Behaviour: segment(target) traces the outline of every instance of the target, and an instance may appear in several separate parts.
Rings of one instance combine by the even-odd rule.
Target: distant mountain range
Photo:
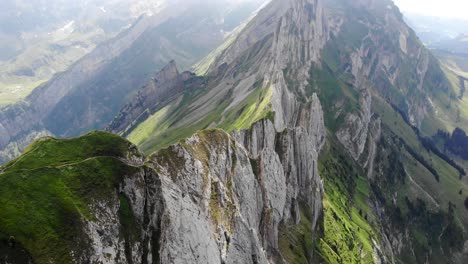
[[[71,1],[57,0],[45,1],[33,0],[29,1],[3,0],[0,12],[0,81],[0,105],[11,103],[22,99],[40,84],[48,80],[54,75],[65,70],[79,59],[90,52],[98,45],[110,39],[129,27],[142,15],[157,14],[162,11],[165,5],[165,0],[152,1],[142,0],[135,1],[123,0],[101,1],[96,0],[88,1]]]
[[[466,20],[434,17],[418,15],[410,13],[405,13],[405,19],[417,33],[421,39],[429,48],[442,50],[454,53],[468,54],[468,16]]]

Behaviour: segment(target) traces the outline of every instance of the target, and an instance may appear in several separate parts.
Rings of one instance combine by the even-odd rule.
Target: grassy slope
[[[380,115],[384,124],[386,129],[390,130],[394,134],[403,140],[418,153],[436,169],[440,176],[440,182],[436,181],[434,176],[429,172],[406,151],[404,153],[406,157],[405,162],[408,172],[414,180],[421,188],[415,187],[418,193],[422,189],[429,193],[444,209],[450,201],[455,204],[460,218],[465,224],[465,227],[468,231],[468,212],[464,207],[464,196],[459,195],[460,189],[464,193],[468,193],[468,188],[467,184],[459,179],[459,173],[452,167],[435,154],[426,150],[419,141],[413,129],[407,125],[401,116],[397,113],[387,104],[380,100],[376,100],[374,106],[374,111]],[[417,196],[410,192],[401,194],[426,199],[427,194],[421,193]]]
[[[118,159],[124,158],[129,150],[130,143],[116,136],[101,132],[93,132],[85,136],[78,138],[66,140],[60,140],[49,138],[40,140],[33,144],[21,157],[2,168],[0,176],[0,239],[4,240],[13,236],[17,242],[24,246],[32,256],[36,263],[71,263],[69,252],[83,249],[89,242],[80,232],[80,228],[83,224],[82,219],[93,220],[95,216],[91,213],[89,205],[97,201],[107,201],[113,195],[115,188],[123,175],[134,172],[138,169],[131,167]]]
[[[359,111],[359,94],[346,83],[349,77],[342,73],[339,64],[343,61],[348,61],[346,48],[342,43],[347,43],[356,47],[360,45],[360,41],[367,33],[360,23],[353,21],[347,25],[347,32],[358,32],[354,35],[342,34],[322,51],[324,62],[324,68],[312,68],[310,74],[310,88],[312,92],[317,92],[323,107],[325,115],[325,123],[330,132],[328,138],[328,142],[320,156],[319,163],[320,174],[324,181],[325,194],[323,203],[324,211],[322,233],[317,242],[315,249],[316,253],[324,263],[369,263],[373,262],[374,241],[380,241],[373,224],[375,217],[367,202],[370,196],[370,187],[364,172],[352,160],[346,153],[333,135],[339,129],[347,114]]]
[[[352,172],[352,167],[341,171],[340,167],[352,158],[344,159],[335,146],[332,151],[324,154],[320,163],[321,167],[321,175],[324,179],[325,186],[324,209],[324,233],[318,245],[318,252],[327,263],[335,263],[368,262],[372,260],[372,239],[379,240],[373,237],[375,224],[372,219],[372,213],[366,202],[371,194],[369,190],[371,182],[367,178],[359,176],[354,180],[358,191],[356,197],[350,196],[349,190],[353,185],[345,185],[348,178],[344,177]],[[444,218],[448,213],[448,203],[455,204],[455,216],[457,223],[468,223],[468,215],[463,204],[465,196],[459,194],[460,189],[465,194],[467,186],[459,178],[459,173],[439,157],[423,147],[413,129],[407,125],[399,113],[395,112],[391,106],[385,102],[377,94],[374,98],[373,111],[381,116],[385,129],[396,135],[423,157],[440,175],[440,182],[404,149],[399,149],[404,157],[404,166],[411,179],[397,191],[398,203],[403,209],[404,197],[409,197],[412,202],[418,199],[424,199],[428,207],[432,207],[433,214],[438,214],[440,209]],[[357,98],[351,89],[344,84],[346,76],[340,76],[337,61],[343,60],[341,48],[335,44],[327,47],[323,52],[323,57],[327,66],[324,71],[319,69],[315,75],[312,70],[311,77],[317,86],[321,101],[324,108],[326,125],[331,132],[335,131],[342,120],[339,110],[345,108],[347,113],[356,110]],[[455,124],[453,116],[444,120],[439,117],[427,121],[435,131],[446,123]],[[431,234],[420,233],[420,226],[415,228],[414,240],[420,237],[425,238]],[[445,96],[437,96],[436,106],[442,102],[450,102],[451,99]],[[457,92],[456,86],[452,85],[453,93]],[[385,190],[386,194],[391,194],[391,190]],[[348,245],[343,241],[353,241]],[[363,254],[358,254],[358,250],[362,250]],[[363,214],[356,214],[360,209]],[[361,216],[367,214],[367,219]],[[435,199],[437,205],[433,205]],[[426,250],[431,247],[427,245]]]
[[[315,242],[314,261],[319,261],[327,263],[369,263],[373,261],[373,240],[379,240],[372,223],[375,217],[368,205],[368,199],[370,195],[370,188],[366,176],[345,152],[333,135],[340,127],[348,113],[359,111],[359,94],[345,82],[348,77],[340,72],[338,61],[350,58],[342,58],[345,48],[337,44],[342,43],[352,43],[353,45],[357,42],[353,36],[339,36],[340,40],[345,39],[349,42],[336,41],[323,50],[324,67],[311,67],[309,85],[306,89],[306,95],[316,92],[320,98],[325,116],[325,123],[330,132],[327,145],[320,155],[319,164],[320,174],[324,181],[325,192],[323,204],[324,208],[323,223],[321,233]],[[307,218],[303,218],[299,225],[282,229],[280,244],[284,257],[292,263],[307,263],[308,252],[302,248],[312,245],[312,231],[308,227]],[[284,72],[289,87],[295,87],[294,79],[288,79],[288,68]],[[357,28],[361,35],[365,34],[360,26],[355,23],[347,26]],[[304,240],[304,236],[311,238]],[[303,214],[306,208],[302,208]]]
[[[320,257],[327,263],[351,263],[372,262],[373,240],[379,241],[379,237],[375,231],[379,224],[368,205],[369,197],[373,196],[370,185],[371,181],[366,178],[358,165],[351,162],[352,158],[348,157],[333,137],[329,135],[329,145],[320,156],[319,167],[321,176],[324,180],[325,191],[323,233],[317,242],[316,250]],[[405,196],[415,203],[419,199],[424,201],[428,209],[427,214],[429,218],[439,217],[444,225],[448,223],[449,213],[448,203],[455,204],[454,214],[455,220],[461,228],[461,232],[466,232],[468,220],[468,214],[463,205],[465,196],[459,194],[460,189],[464,195],[468,192],[466,184],[459,180],[459,173],[435,154],[426,150],[422,145],[414,131],[392,107],[379,98],[374,98],[373,110],[382,117],[383,129],[400,138],[424,158],[440,175],[439,183],[432,174],[403,148],[399,149],[403,166],[406,170],[406,183],[402,185],[394,184],[399,187],[394,190],[387,189],[383,195],[392,197],[394,193],[398,193],[396,201],[397,206],[402,210],[404,216],[408,217],[408,207],[405,201]],[[438,243],[433,237],[432,233],[426,231],[424,216],[418,216],[411,238],[414,244],[415,249],[421,256],[431,248],[431,243]],[[434,249],[434,259],[443,258],[443,253]],[[335,122],[328,122],[329,129],[334,127]],[[442,233],[444,231],[433,227],[434,232]],[[394,165],[389,165],[386,169],[395,170]],[[414,263],[420,260],[410,258]],[[449,243],[450,239],[441,243]],[[324,111],[328,111],[325,105]],[[413,221],[408,218],[406,221]],[[439,227],[443,228],[442,223]]]
[[[353,159],[347,155],[335,139],[331,139],[323,151],[319,161],[320,174],[324,181],[325,193],[323,202],[324,210],[323,221],[320,228],[318,237],[310,227],[311,223],[307,216],[309,207],[301,205],[301,220],[298,225],[280,226],[279,247],[284,257],[290,263],[373,263],[373,241],[379,241],[379,238],[373,226],[376,218],[368,204],[368,199],[370,195],[370,190],[367,180],[356,164],[349,162]],[[309,258],[313,250],[313,259]]]
[[[390,173],[383,175],[386,179],[380,179],[378,183],[383,189],[377,190],[383,198],[391,221],[398,228],[407,228],[411,231],[410,238],[412,246],[412,251],[403,250],[400,261],[411,263],[420,263],[427,252],[432,251],[431,263],[444,263],[448,261],[446,253],[448,249],[452,250],[460,245],[457,239],[468,234],[468,210],[465,209],[464,202],[468,188],[466,181],[460,180],[459,172],[433,153],[426,150],[422,145],[413,129],[404,121],[402,117],[383,101],[376,98],[374,102],[374,111],[379,114],[383,121],[384,137],[386,144],[392,146],[398,154],[397,161],[402,165],[404,170],[399,176],[402,182],[396,181]],[[439,175],[441,180],[437,181],[435,176],[399,143],[400,139],[404,142],[424,159]],[[395,171],[395,161],[389,161],[388,157],[377,161],[379,167],[387,167],[388,170]],[[388,154],[388,147],[381,146],[380,152]],[[455,205],[452,214],[449,204]],[[413,204],[412,208],[408,203]],[[395,154],[389,155],[395,157]]]
[[[310,254],[313,249],[314,245],[313,233],[311,221],[309,217],[311,214],[308,207],[302,205],[300,209],[301,216],[300,221],[298,225],[286,226],[282,223],[279,228],[278,243],[279,248],[283,256],[288,263],[302,263],[306,264],[310,262]]]
[[[442,65],[445,74],[450,83],[452,97],[437,96],[434,101],[434,105],[436,108],[436,114],[430,116],[424,121],[422,129],[426,134],[431,135],[435,134],[439,128],[451,132],[457,127],[459,127],[468,132],[468,91],[462,92],[459,77],[468,78],[468,57],[459,55],[436,52],[436,54]],[[468,83],[465,81],[465,88]]]
[[[399,199],[408,196],[414,201],[419,198],[427,200],[429,206],[431,198],[436,200],[443,212],[447,213],[449,202],[455,204],[455,215],[459,223],[465,223],[465,229],[468,228],[468,212],[464,207],[463,203],[465,196],[459,195],[459,191],[466,193],[466,184],[459,180],[459,173],[435,154],[429,152],[423,147],[413,129],[404,122],[403,118],[378,96],[374,96],[373,111],[381,116],[385,130],[389,130],[394,134],[401,138],[426,160],[440,175],[440,182],[405,150],[401,149],[404,159],[404,166],[411,175],[413,182],[405,184],[398,192]],[[326,125],[331,132],[336,131],[336,125],[341,123],[340,118],[335,109],[337,105],[349,112],[355,109],[354,107],[349,108],[349,102],[356,102],[351,93],[345,93],[347,87],[334,79],[334,77],[346,83],[346,76],[341,74],[342,70],[341,65],[349,61],[348,52],[340,43],[360,47],[362,38],[357,37],[355,42],[352,37],[344,33],[336,37],[339,41],[335,41],[323,50],[322,55],[325,63],[334,75],[327,79],[327,72],[316,73],[316,80],[325,79],[319,87],[318,93],[322,95],[320,99],[324,108]],[[458,101],[452,96],[460,93],[458,81],[446,73],[451,84],[449,91],[434,90],[429,79],[427,87],[434,99],[434,104],[439,111],[425,120],[422,130],[429,135],[433,134],[440,128],[452,129],[456,126],[466,126],[468,118],[465,114],[464,98]],[[338,165],[328,164],[321,172],[325,182],[325,227],[335,231],[330,233],[332,237],[339,232],[333,220],[343,221],[337,212],[337,199],[332,199],[333,196],[346,196],[347,188],[336,188],[337,184],[331,185],[327,180],[327,174],[337,175],[326,171]],[[329,248],[325,246],[318,248],[327,254],[327,262],[338,262],[343,261],[332,253],[339,252],[340,257],[349,256],[352,251],[341,246],[341,249]],[[400,107],[399,103],[403,98],[400,91],[394,87],[389,87],[382,91],[394,104]],[[355,36],[362,36],[359,25],[352,21],[346,26],[350,29],[344,32],[355,32]],[[401,85],[410,87],[414,76],[403,76]],[[348,227],[353,233],[360,229],[354,225],[359,223],[358,219],[351,219]],[[429,75],[435,77],[440,76],[436,66],[432,65]],[[362,186],[368,189],[370,182],[365,178],[359,177]],[[339,159],[339,154],[332,152],[330,159]],[[327,218],[330,208],[337,216]],[[341,96],[348,105],[341,103],[339,99],[332,99]],[[457,121],[457,109],[460,109],[461,121]],[[369,225],[372,221],[364,221],[364,225]],[[370,192],[363,196],[365,202]],[[409,63],[403,61],[402,68]],[[345,210],[349,206],[342,206]],[[341,91],[336,89],[341,86]],[[406,71],[411,72],[411,68]],[[346,263],[352,261],[348,259]],[[348,197],[346,199],[353,200]]]
[[[370,263],[373,259],[373,240],[378,241],[379,239],[371,223],[376,219],[368,205],[368,198],[370,195],[367,179],[357,165],[352,162],[352,158],[346,155],[339,145],[331,139],[323,152],[319,161],[319,166],[320,174],[324,181],[325,192],[324,203],[324,211],[323,234],[316,247],[318,253],[326,263]]]
[[[29,170],[54,165],[65,165],[69,163],[74,163],[88,158],[97,157],[121,157],[130,148],[131,144],[125,140],[118,136],[98,131],[95,131],[81,137],[68,139],[59,139],[48,137],[40,139],[29,146],[20,157],[6,164],[2,169],[3,172],[9,172],[19,170]]]
[[[271,96],[271,92],[270,88],[263,88],[260,81],[247,97],[247,98],[231,109],[226,110],[232,101],[232,94],[228,94],[208,115],[187,126],[181,127],[177,126],[177,122],[186,115],[196,110],[193,105],[199,97],[203,96],[204,90],[187,92],[177,100],[159,111],[140,124],[127,138],[137,145],[145,153],[149,154],[159,149],[166,147],[192,135],[197,131],[211,127],[218,127],[229,131],[248,128],[255,122],[266,117],[272,117],[270,101]]]

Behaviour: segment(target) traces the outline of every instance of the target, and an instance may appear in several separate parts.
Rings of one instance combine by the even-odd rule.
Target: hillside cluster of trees
[[[456,128],[451,135],[447,132],[441,131],[439,130],[436,136],[443,139],[445,143],[444,146],[446,150],[448,150],[454,154],[459,156],[465,160],[468,160],[468,137],[466,134],[466,132],[459,128]]]

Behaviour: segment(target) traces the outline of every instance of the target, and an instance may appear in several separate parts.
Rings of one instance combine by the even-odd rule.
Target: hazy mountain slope
[[[136,21],[138,17],[144,14],[158,14],[164,7],[166,1],[148,1],[144,0],[134,1],[123,0],[101,1],[97,0],[81,2],[57,0],[47,1],[26,1],[4,0],[0,13],[0,36],[2,40],[0,44],[0,105],[13,103],[25,97],[42,82],[49,80],[55,74],[63,71],[83,56],[90,52],[99,44],[113,37],[127,28]]]
[[[160,15],[142,18],[130,28],[111,41],[105,43],[73,65],[65,72],[59,74],[36,90],[25,101],[0,109],[0,120],[2,159],[7,160],[13,157],[30,142],[34,135],[47,133],[62,137],[78,135],[93,129],[103,128],[115,115],[135,91],[149,80],[155,71],[161,68],[172,59],[179,60],[180,64],[187,68],[202,56],[207,54],[224,40],[224,34],[243,22],[263,2],[254,0],[255,5],[249,4],[246,9],[246,4],[227,1],[223,4],[219,1],[214,4],[208,2],[201,4],[192,1],[182,4],[173,1]],[[229,20],[229,24],[223,23],[223,19]]]
[[[467,131],[467,105],[464,97],[465,93],[466,63],[466,53],[468,46],[466,40],[466,21],[453,19],[444,19],[420,16],[412,14],[405,14],[406,18],[427,47],[431,49],[434,54],[440,61],[444,73],[451,84],[452,90],[448,93],[449,97],[441,99],[439,95],[435,97],[442,100],[434,103],[436,118],[431,119],[423,125],[424,127],[423,131],[429,135],[434,135],[439,127],[448,132],[452,132],[457,126]]]
[[[276,2],[263,10],[215,61],[206,75],[209,92],[205,92],[198,98],[191,97],[178,108],[198,109],[194,114],[186,115],[172,123],[174,128],[201,119],[213,110],[224,99],[232,99],[223,110],[224,116],[247,98],[255,89],[248,89],[255,84],[262,86],[273,94],[272,109],[276,114],[275,119],[278,127],[284,127],[295,114],[293,109],[297,103],[287,102],[293,95],[302,103],[314,90],[314,83],[307,84],[310,71],[328,71],[341,79],[343,83],[357,87],[357,92],[362,91],[368,95],[352,100],[356,103],[362,99],[370,103],[370,93],[366,91],[374,87],[377,93],[403,112],[412,125],[419,127],[434,109],[427,97],[432,96],[433,104],[447,99],[453,89],[435,59],[420,43],[413,32],[404,23],[395,7],[381,2],[374,3],[369,9],[358,10],[362,3],[348,4],[331,2],[328,7],[316,14],[316,21],[294,21],[294,25],[284,25],[283,17],[292,16],[287,19],[302,19],[286,13],[288,1],[280,3]],[[349,8],[356,11],[352,17],[346,12]],[[174,114],[166,113],[162,123]],[[219,115],[217,120],[212,120],[219,124],[223,121]],[[302,38],[308,39],[305,44],[299,43]],[[322,62],[327,69],[319,69]],[[368,112],[363,118],[369,119],[370,115]],[[288,89],[284,89],[287,85],[295,87]],[[274,25],[282,25],[278,30]],[[231,94],[239,98],[232,98]]]

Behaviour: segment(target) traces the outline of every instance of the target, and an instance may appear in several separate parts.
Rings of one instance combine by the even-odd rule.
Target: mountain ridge
[[[145,85],[116,118],[109,129],[127,136],[146,154],[147,159],[132,144],[129,153],[124,150],[124,166],[129,165],[135,173],[114,174],[119,180],[109,188],[108,203],[96,200],[70,207],[72,211],[89,206],[96,219],[79,210],[78,217],[87,227],[76,231],[89,243],[77,248],[83,251],[62,255],[80,262],[111,262],[221,263],[463,263],[467,256],[467,233],[468,213],[464,206],[468,184],[454,164],[466,169],[468,163],[444,154],[434,136],[437,130],[450,128],[455,122],[447,105],[460,105],[462,100],[455,95],[459,88],[406,24],[396,6],[388,0],[329,1],[315,0],[274,0],[261,11],[212,59],[204,60],[200,67],[207,70],[203,77],[188,72],[180,73],[172,62]],[[14,162],[0,173],[0,180],[11,181],[21,190],[18,171],[28,164]],[[15,235],[17,225],[2,225],[0,214],[0,231]],[[86,173],[75,173],[71,178],[84,177]],[[115,135],[112,140],[129,143]],[[460,123],[466,122],[466,117],[460,114]],[[54,150],[45,150],[42,154],[51,155]],[[31,250],[22,237],[22,245]],[[40,164],[52,159],[46,156]]]

